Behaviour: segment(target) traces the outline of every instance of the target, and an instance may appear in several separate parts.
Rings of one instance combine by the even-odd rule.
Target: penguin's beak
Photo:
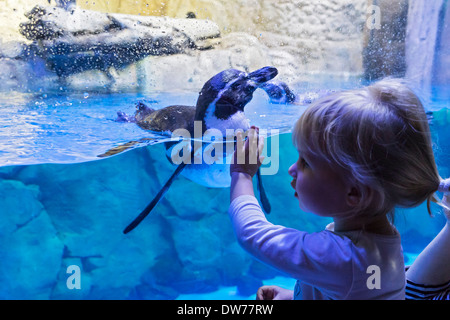
[[[276,68],[267,66],[257,70],[253,72],[248,75],[248,78],[252,80],[256,83],[257,87],[272,79],[278,74],[278,70]]]

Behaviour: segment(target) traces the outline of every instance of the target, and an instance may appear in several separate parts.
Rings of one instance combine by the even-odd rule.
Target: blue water
[[[177,178],[166,196],[138,228],[125,236],[121,231],[147,205],[175,169],[165,158],[162,142],[166,138],[142,130],[134,124],[114,122],[117,110],[133,114],[135,102],[143,98],[156,109],[172,104],[195,104],[197,92],[108,94],[85,92],[46,92],[24,93],[7,92],[0,95],[0,258],[0,299],[254,299],[256,290],[261,284],[277,284],[286,287],[293,286],[293,281],[253,259],[237,244],[226,213],[229,201],[229,189],[206,188],[182,177]],[[273,209],[269,217],[271,222],[312,232],[322,230],[329,220],[298,211],[286,169],[296,160],[297,154],[291,143],[290,127],[307,106],[274,105],[269,103],[264,93],[258,92],[245,111],[251,122],[261,128],[280,130],[280,170],[276,175],[262,177]],[[430,219],[423,205],[415,209],[398,211],[396,223],[401,232],[406,262],[410,263],[443,226],[444,217],[435,206],[435,217]],[[440,99],[427,107],[433,111],[432,128],[439,168],[442,176],[450,176],[450,161],[444,156],[450,152],[449,101]],[[128,141],[150,138],[115,156],[99,158],[101,154]],[[70,289],[68,266],[80,267],[80,289]],[[344,83],[339,87],[350,87],[356,83]]]

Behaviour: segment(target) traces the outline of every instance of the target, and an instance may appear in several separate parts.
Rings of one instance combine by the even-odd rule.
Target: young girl
[[[366,88],[336,93],[321,99],[307,109],[295,125],[293,131],[293,141],[299,153],[298,161],[288,169],[293,179],[291,183],[300,209],[321,216],[332,217],[334,222],[321,232],[309,233],[271,224],[266,219],[253,193],[252,179],[262,160],[256,164],[238,163],[236,155],[244,153],[247,157],[255,140],[259,142],[257,149],[260,155],[264,143],[255,130],[250,130],[249,138],[243,147],[235,149],[235,162],[231,166],[231,201],[229,213],[239,243],[256,258],[298,280],[294,292],[273,286],[259,288],[257,295],[258,299],[405,299],[405,272],[400,236],[388,217],[396,207],[414,207],[425,201],[437,201],[434,194],[438,190],[441,180],[438,173],[433,154],[427,117],[420,101],[414,93],[399,80],[384,80]]]

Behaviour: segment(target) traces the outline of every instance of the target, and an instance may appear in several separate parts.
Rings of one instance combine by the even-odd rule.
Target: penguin
[[[143,129],[167,135],[171,135],[180,130],[184,130],[191,137],[197,137],[200,131],[202,138],[209,130],[226,138],[227,130],[239,130],[247,131],[250,127],[249,120],[245,117],[244,108],[251,100],[256,89],[279,74],[276,68],[268,66],[249,73],[233,69],[225,70],[217,74],[207,81],[200,92],[195,106],[175,105],[156,110],[149,107],[142,102],[138,102],[135,116],[129,116],[119,111],[117,121],[134,122]],[[223,162],[211,164],[203,162],[198,163],[194,161],[177,163],[177,168],[155,197],[139,216],[126,227],[123,232],[125,234],[136,228],[139,224],[151,211],[167,192],[175,178],[181,173],[186,177],[200,184],[210,187],[228,187],[231,182],[228,163],[226,159],[231,157],[234,150],[234,140],[231,154],[226,146],[230,141],[221,144],[223,153]],[[200,141],[201,148],[195,148],[195,139],[188,141],[190,145],[187,149],[182,148],[183,153],[187,150],[192,161],[195,157],[214,145],[214,141]],[[169,161],[175,164],[173,160],[174,152],[186,145],[186,140],[164,142],[166,149],[166,155]],[[257,185],[262,206],[266,213],[270,213],[270,204],[263,188],[260,171],[258,169],[257,178]]]

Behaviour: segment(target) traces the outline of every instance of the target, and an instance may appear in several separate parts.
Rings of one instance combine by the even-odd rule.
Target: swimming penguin
[[[244,107],[251,101],[254,91],[262,85],[276,76],[278,72],[275,67],[265,67],[249,73],[233,69],[224,70],[206,82],[199,94],[196,106],[190,106],[176,105],[157,110],[151,108],[142,103],[138,103],[134,117],[130,117],[122,113],[118,112],[118,121],[128,121],[135,122],[143,129],[166,134],[170,134],[181,129],[190,134],[191,137],[196,137],[199,129],[202,135],[209,131],[219,132],[225,138],[228,129],[236,130],[241,129],[245,131],[250,128],[249,122],[244,113]],[[220,163],[208,164],[204,162],[198,163],[194,161],[190,163],[182,162],[178,165],[175,171],[153,200],[130,225],[125,228],[124,233],[130,232],[146,217],[164,195],[176,177],[182,172],[188,178],[200,184],[210,187],[228,187],[231,181],[228,164],[225,160]],[[257,184],[263,209],[266,213],[270,213],[270,205],[264,191],[259,169],[257,175],[258,182]],[[167,158],[173,163],[174,148],[179,149],[183,141],[165,142]],[[205,143],[201,142],[202,147],[195,149],[195,141],[191,142],[190,155],[192,160],[196,154],[204,152],[205,148],[209,148],[215,142],[211,141]],[[233,147],[231,154],[222,149],[224,158],[232,157]]]
[[[264,90],[267,94],[269,98],[269,102],[275,104],[292,104],[301,105],[310,104],[318,99],[336,91],[331,90],[322,90],[302,93],[296,95],[289,87],[285,82],[279,81],[270,81],[263,84],[260,88]]]

